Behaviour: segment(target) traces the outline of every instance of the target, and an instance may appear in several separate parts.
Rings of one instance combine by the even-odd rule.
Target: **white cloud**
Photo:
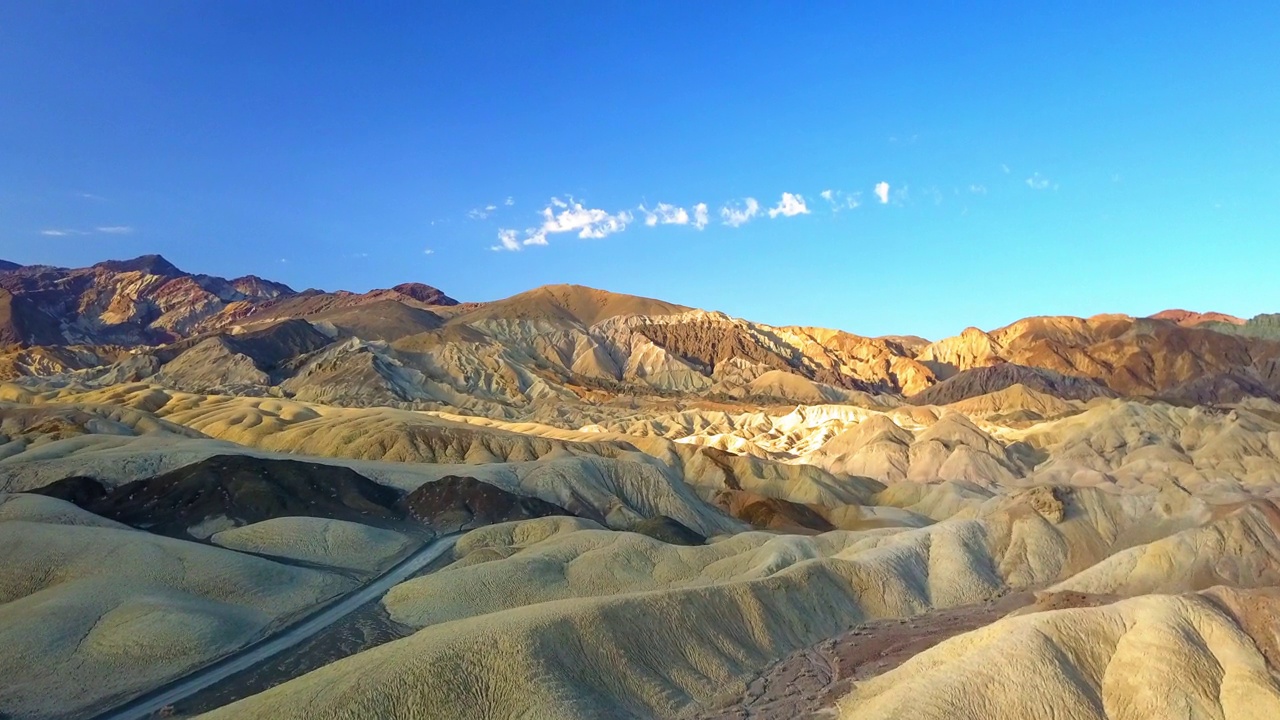
[[[490,204],[482,208],[475,208],[467,212],[467,217],[476,220],[483,220],[488,218],[497,208],[495,205]]]
[[[795,194],[784,192],[778,205],[768,211],[769,217],[774,218],[780,216],[791,217],[803,214],[810,214],[803,196]]]
[[[130,226],[104,226],[95,228],[97,232],[105,234],[122,235],[134,233],[134,228]]]
[[[496,251],[500,251],[504,250],[511,251],[517,251],[521,250],[521,246],[518,240],[518,231],[511,229],[500,229],[498,233],[499,245],[493,246],[489,249]]]
[[[760,207],[758,202],[755,198],[747,197],[743,202],[742,207],[725,205],[720,210],[720,214],[725,224],[732,227],[738,227],[748,222],[758,215],[760,211]]]
[[[540,226],[526,229],[524,240],[518,241],[518,231],[506,229],[499,231],[500,245],[490,248],[496,250],[519,250],[521,245],[548,245],[548,235],[575,232],[581,239],[599,239],[624,230],[634,219],[634,215],[626,210],[611,214],[599,208],[588,208],[571,197],[567,201],[553,197],[541,212],[543,220]]]
[[[598,239],[623,230],[635,218],[629,211],[622,211],[614,215],[597,208],[588,208],[571,198],[566,202],[552,197],[551,205],[562,210],[557,214],[550,205],[542,211],[544,221],[539,231],[544,235],[577,231],[579,239]]]
[[[860,193],[846,193],[840,190],[833,190],[829,189],[821,192],[820,196],[829,203],[833,212],[838,212],[843,209],[853,209],[859,207],[860,203]]]
[[[430,255],[434,254],[434,250],[430,248],[427,248],[423,250],[423,254],[426,255]]]
[[[60,229],[53,228],[41,230],[40,234],[44,236],[55,237],[78,236],[90,235],[93,232],[83,230],[67,228]],[[116,233],[127,232],[132,232],[132,228],[122,228]],[[107,228],[98,228],[98,232],[108,232]]]
[[[988,191],[985,185],[977,184],[970,184],[969,189],[970,193],[985,195]]]
[[[506,206],[512,206],[515,204],[512,196],[507,196],[505,199],[503,204]]]
[[[886,182],[882,181],[875,185],[874,192],[881,204],[887,204],[889,200],[890,185]]]
[[[670,224],[685,225],[689,223],[689,214],[684,208],[665,203],[659,203],[653,210],[649,210],[643,205],[639,206],[639,210],[645,215],[645,225],[651,227],[661,224]]]
[[[709,221],[708,214],[708,207],[706,203],[699,203],[694,205],[693,226],[699,230],[705,229]]]
[[[1043,190],[1049,188],[1051,184],[1050,180],[1044,177],[1038,172],[1036,172],[1030,177],[1026,179],[1026,184],[1034,190]]]

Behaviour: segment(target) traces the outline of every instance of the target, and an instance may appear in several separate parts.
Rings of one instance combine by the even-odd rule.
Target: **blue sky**
[[[186,270],[231,276],[253,272],[301,287],[362,289],[420,280],[465,300],[495,299],[546,283],[571,282],[666,299],[767,322],[837,327],[864,334],[913,333],[935,338],[1037,314],[1148,313],[1173,306],[1249,315],[1280,309],[1275,272],[1280,255],[1280,8],[1274,3],[1232,3],[1230,8],[1178,9],[1155,3],[997,3],[945,9],[934,4],[740,3],[460,3],[78,2],[0,0],[0,258],[71,266],[158,251]],[[743,223],[726,224],[725,208],[744,210],[750,197],[760,210]]]

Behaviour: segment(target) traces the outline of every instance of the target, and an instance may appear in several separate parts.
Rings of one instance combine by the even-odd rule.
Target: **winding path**
[[[452,547],[458,537],[448,536],[428,544],[367,584],[283,630],[255,642],[187,675],[95,716],[91,720],[144,720],[167,706],[174,704],[236,673],[249,668],[266,659],[319,633],[365,604],[379,598],[392,587],[407,579],[436,560]]]

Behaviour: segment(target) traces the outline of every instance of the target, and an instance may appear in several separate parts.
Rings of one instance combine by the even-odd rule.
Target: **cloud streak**
[[[647,209],[644,205],[639,206],[640,212],[645,215],[645,225],[651,227],[663,224],[688,225],[691,217],[685,208],[665,203],[658,203],[656,207],[652,210]]]
[[[49,228],[41,230],[39,234],[48,237],[86,236],[95,234],[118,235],[128,235],[134,233],[135,229],[131,226],[121,226],[99,226],[91,230],[83,230],[71,228]]]
[[[861,205],[861,194],[856,192],[854,193],[846,193],[840,190],[827,189],[818,194],[822,199],[827,201],[833,213],[836,213],[844,209],[855,209]]]
[[[760,205],[754,197],[748,197],[739,205],[725,205],[719,210],[724,224],[731,227],[740,227],[758,216],[760,212]]]
[[[1049,188],[1052,182],[1047,178],[1043,177],[1039,172],[1035,172],[1032,176],[1027,178],[1025,182],[1032,190],[1043,190]]]
[[[812,214],[815,210],[801,193],[782,192],[773,207],[762,205],[756,198],[748,196],[726,202],[714,210],[705,201],[689,205],[659,202],[651,206],[647,202],[631,208],[611,212],[603,208],[590,206],[570,196],[551,197],[537,213],[539,220],[525,229],[502,227],[497,231],[497,243],[490,246],[490,250],[517,252],[528,246],[546,246],[558,235],[572,234],[581,239],[600,239],[622,232],[637,221],[647,229],[665,225],[687,226],[703,231],[717,215],[719,223],[735,229],[766,215],[771,219],[786,218]],[[872,186],[871,198],[864,199],[864,191],[846,191],[830,187],[815,194],[825,203],[819,203],[818,211],[828,210],[833,214],[861,207],[865,203],[909,205],[909,185],[879,181]],[[950,188],[953,194],[988,195],[988,185],[968,183]],[[928,186],[916,193],[922,200],[932,199],[935,205],[943,205],[943,193],[935,186]],[[1038,190],[1058,187],[1037,173],[1027,180],[1028,185]],[[489,205],[471,210],[467,215],[478,220],[486,218],[499,208]],[[508,196],[501,205],[512,206],[513,200]]]
[[[518,251],[522,249],[518,237],[518,231],[511,229],[500,229],[498,233],[499,244],[491,247],[491,250],[498,251]]]

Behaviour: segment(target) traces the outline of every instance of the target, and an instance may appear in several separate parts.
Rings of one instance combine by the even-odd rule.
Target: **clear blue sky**
[[[1147,313],[1172,306],[1246,314],[1280,310],[1280,3],[1232,3],[1189,11],[1162,3],[1001,3],[944,10],[941,3],[558,3],[98,2],[0,0],[0,258],[71,266],[158,251],[186,270],[231,276],[252,272],[302,287],[365,289],[413,280],[435,285],[463,300],[494,299],[545,283],[570,282],[662,298],[767,322],[831,326],[866,334],[952,335],[969,324],[990,328],[1032,314]],[[721,208],[756,198],[760,213],[736,227],[725,224]]]

